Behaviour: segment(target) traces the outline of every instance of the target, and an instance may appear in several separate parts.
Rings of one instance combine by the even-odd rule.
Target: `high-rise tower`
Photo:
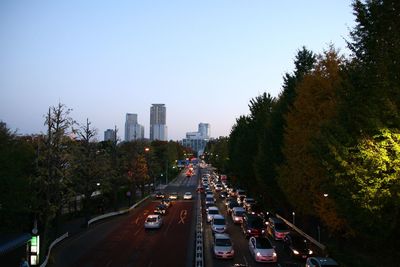
[[[144,138],[144,128],[142,125],[138,124],[137,118],[137,114],[126,113],[125,132],[125,141],[130,141]]]
[[[151,108],[150,109],[150,140],[160,140],[165,141],[167,140],[167,136],[166,115],[166,109],[165,104],[152,104]]]

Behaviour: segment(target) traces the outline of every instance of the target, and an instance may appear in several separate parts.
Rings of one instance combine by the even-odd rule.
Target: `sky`
[[[145,137],[149,137],[150,105],[156,103],[164,103],[167,109],[168,140],[182,140],[187,132],[197,131],[199,122],[210,123],[211,137],[228,136],[238,116],[249,114],[248,104],[250,100],[265,92],[277,97],[281,89],[284,74],[294,70],[293,62],[298,49],[304,46],[316,53],[321,53],[332,44],[344,54],[349,54],[345,44],[355,23],[350,0],[181,0],[112,1],[90,0],[47,0],[1,0],[0,5],[0,120],[6,123],[9,128],[21,134],[33,134],[45,132],[44,117],[49,107],[62,103],[73,110],[71,115],[76,122],[83,123],[89,119],[98,132],[98,141],[103,140],[104,131],[115,126],[119,129],[118,135],[123,138],[126,113],[138,113],[138,122],[145,127]]]

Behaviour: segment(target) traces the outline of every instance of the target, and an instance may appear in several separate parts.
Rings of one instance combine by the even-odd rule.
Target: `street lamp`
[[[295,213],[293,210],[292,215],[292,222],[294,226],[295,224]]]

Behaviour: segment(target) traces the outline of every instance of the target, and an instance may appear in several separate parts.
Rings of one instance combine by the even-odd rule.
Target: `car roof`
[[[191,194],[191,192],[185,192],[185,194]]]
[[[331,258],[321,257],[312,257],[315,259],[320,263],[324,265],[337,264],[339,264],[336,261]]]
[[[215,239],[230,239],[230,236],[228,234],[224,233],[219,233],[221,234],[217,233],[215,235]]]
[[[233,209],[231,210],[236,211],[247,211],[242,207],[233,207]]]
[[[214,215],[213,219],[225,219],[223,215],[219,214],[215,215]]]
[[[207,209],[210,210],[219,210],[218,207],[214,206],[211,206]]]
[[[156,214],[155,214],[151,214],[146,217],[148,218],[158,218],[161,216]]]

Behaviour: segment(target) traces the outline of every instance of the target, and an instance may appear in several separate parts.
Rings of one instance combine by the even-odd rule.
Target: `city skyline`
[[[289,1],[270,2],[266,1],[237,2],[227,1],[203,1],[198,3],[177,1],[125,2],[112,3],[108,1],[17,1],[5,0],[0,2],[0,119],[10,128],[21,134],[34,134],[45,132],[44,117],[49,107],[61,103],[72,109],[71,115],[78,123],[84,123],[87,117],[98,131],[98,140],[105,130],[117,126],[119,137],[123,138],[125,114],[134,104],[136,113],[142,120],[145,129],[149,129],[148,108],[152,103],[165,103],[168,107],[168,139],[177,140],[184,138],[188,129],[195,129],[199,121],[206,121],[213,125],[212,137],[228,136],[238,116],[250,114],[248,107],[250,100],[265,92],[277,97],[281,89],[284,74],[294,69],[293,63],[297,50],[304,46],[316,53],[320,53],[332,44],[343,53],[347,53],[346,44],[354,19],[350,1],[323,1],[313,0],[306,3]]]

